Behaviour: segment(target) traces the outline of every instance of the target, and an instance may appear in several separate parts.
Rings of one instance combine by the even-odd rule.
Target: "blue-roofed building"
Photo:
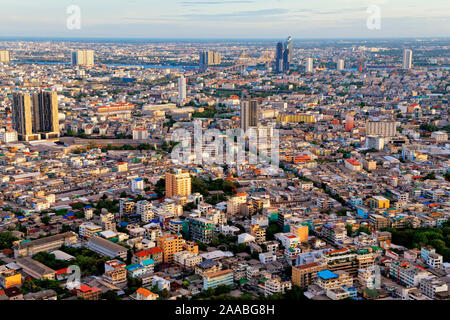
[[[326,280],[334,278],[338,278],[339,277],[338,275],[334,273],[329,270],[322,270],[324,271],[320,271],[317,273],[317,277],[321,278],[325,280]]]
[[[147,273],[152,273],[154,270],[154,261],[151,259],[146,259],[148,260],[144,260],[139,264],[134,264],[126,266],[127,272],[130,277],[134,278],[138,277]]]

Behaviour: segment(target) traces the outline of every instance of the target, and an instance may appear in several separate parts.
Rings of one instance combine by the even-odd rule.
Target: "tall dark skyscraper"
[[[54,138],[59,136],[59,127],[58,110],[57,95],[55,92],[47,91],[43,91],[41,92],[33,94],[34,124],[34,132],[39,133],[46,136],[46,138]]]
[[[293,46],[292,42],[292,38],[289,36],[286,41],[285,43],[279,42],[277,43],[276,54],[276,61],[275,59],[276,64],[275,69],[276,69],[276,73],[286,73],[289,71],[290,67],[290,63],[292,59]]]
[[[244,131],[245,132],[251,127],[255,127],[258,125],[259,109],[259,101],[256,99],[249,99],[247,100],[242,100],[241,103],[241,109],[240,113],[241,121],[241,127]]]
[[[276,66],[276,73],[282,73],[283,71],[283,46],[282,42],[278,42],[277,44],[276,53],[276,60],[275,58]]]

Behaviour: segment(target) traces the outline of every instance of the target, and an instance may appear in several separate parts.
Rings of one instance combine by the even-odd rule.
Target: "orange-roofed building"
[[[158,300],[156,299],[160,296],[159,295],[154,293],[147,289],[140,287],[142,288],[137,289],[136,294],[136,300]]]

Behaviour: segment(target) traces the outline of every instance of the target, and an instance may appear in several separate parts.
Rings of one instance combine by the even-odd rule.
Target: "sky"
[[[444,0],[38,0],[0,0],[0,37],[128,38],[223,39],[266,39],[283,38],[290,34],[294,39],[321,38],[341,38],[450,37],[450,0]],[[71,5],[79,6],[80,14],[80,29],[67,28],[67,21],[74,23],[74,12],[66,12]]]

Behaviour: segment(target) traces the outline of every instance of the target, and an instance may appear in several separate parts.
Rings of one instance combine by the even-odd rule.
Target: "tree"
[[[48,225],[51,219],[51,217],[49,216],[44,216],[41,218],[41,222],[45,224],[46,225]]]
[[[11,232],[1,232],[0,235],[0,249],[9,249],[11,248],[14,241],[18,240],[17,238],[13,236]]]
[[[121,298],[117,295],[116,291],[112,290],[109,290],[102,294],[102,298],[107,300],[114,301],[121,300]]]

